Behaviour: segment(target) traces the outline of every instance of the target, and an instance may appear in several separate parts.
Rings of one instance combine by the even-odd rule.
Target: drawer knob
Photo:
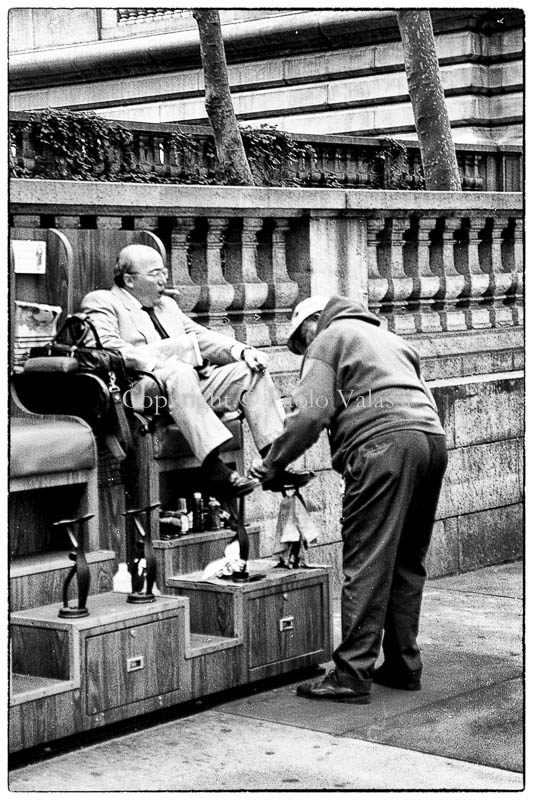
[[[136,656],[128,658],[126,662],[126,666],[127,672],[132,672],[144,669],[144,656]]]
[[[294,629],[294,616],[290,616],[279,619],[279,628],[280,632],[290,631]]]

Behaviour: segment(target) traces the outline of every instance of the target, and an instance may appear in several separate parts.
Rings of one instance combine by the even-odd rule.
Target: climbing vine
[[[138,131],[89,112],[48,109],[10,123],[9,137],[9,164],[11,177],[90,181],[114,181],[144,183],[168,183],[201,185],[228,184],[228,177],[218,160],[212,135],[179,126],[152,134]],[[265,123],[259,127],[241,126],[244,145],[256,186],[294,186],[339,187],[351,184],[349,176],[330,171],[324,162],[317,168],[317,155],[313,146],[298,141],[290,134]],[[409,163],[406,145],[384,136],[377,150],[373,149],[365,185],[382,188],[423,189],[423,177],[419,162]],[[26,136],[30,148],[21,144]]]

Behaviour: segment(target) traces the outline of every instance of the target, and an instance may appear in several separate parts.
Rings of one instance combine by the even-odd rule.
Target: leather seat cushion
[[[172,459],[191,455],[191,451],[189,446],[183,435],[177,425],[172,423],[163,425],[157,427],[155,435],[155,457],[158,459],[173,458]],[[242,449],[242,425],[240,417],[230,419],[222,418],[222,420],[232,435],[232,439],[229,440],[221,446],[220,451],[227,451]]]
[[[79,470],[95,467],[95,449],[94,438],[89,427],[84,423],[73,420],[45,420],[29,417],[12,419],[10,433],[10,462],[9,473],[12,478]]]

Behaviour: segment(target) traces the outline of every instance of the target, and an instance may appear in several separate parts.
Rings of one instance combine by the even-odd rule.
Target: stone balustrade
[[[341,136],[307,136],[295,133],[294,138],[303,152],[297,162],[286,166],[294,184],[313,187],[337,185],[346,188],[399,188],[416,190],[423,188],[422,172],[419,145],[414,141],[397,142],[384,138]],[[199,126],[120,122],[121,126],[133,132],[133,144],[128,150],[118,148],[110,173],[117,175],[133,171],[146,180],[193,183],[213,181],[215,165],[210,128]],[[523,187],[522,168],[522,148],[516,146],[458,145],[456,151],[464,191],[521,191]],[[11,112],[9,124],[12,134],[11,163],[27,171],[28,178],[38,174],[39,166],[50,162],[50,155],[33,141],[24,125],[32,116],[27,112]],[[187,144],[180,144],[173,135],[180,130],[187,134]]]
[[[523,348],[522,307],[523,279],[523,199],[520,193],[440,192],[159,185],[13,179],[10,184],[10,222],[19,238],[36,238],[35,228],[57,227],[72,241],[81,234],[88,243],[84,266],[77,264],[71,308],[87,289],[109,285],[118,241],[124,241],[124,231],[152,231],[166,244],[172,284],[179,290],[181,307],[200,321],[268,349],[270,368],[283,398],[290,397],[302,360],[288,351],[285,345],[290,312],[296,301],[312,293],[342,294],[366,302],[391,329],[405,334],[420,354],[423,373],[435,396],[447,436],[450,462],[428,560],[429,575],[443,575],[518,558],[522,547]],[[316,470],[317,476],[307,500],[322,536],[313,553],[315,562],[333,564],[335,592],[342,583],[340,526],[342,479],[332,472],[326,435],[295,465]],[[276,526],[280,498],[271,492],[255,492],[247,504],[249,518],[262,524],[261,555],[270,556],[279,549]],[[109,241],[109,257],[99,273],[89,243],[101,230]],[[244,461],[250,465],[257,453],[245,429]]]
[[[12,224],[16,227],[142,229],[156,232],[167,248],[172,285],[179,291],[181,307],[214,327],[226,330],[260,347],[283,343],[290,313],[297,300],[312,292],[345,294],[359,298],[399,334],[431,334],[522,325],[523,251],[522,196],[517,193],[457,193],[307,189],[113,184],[13,179],[11,185]]]

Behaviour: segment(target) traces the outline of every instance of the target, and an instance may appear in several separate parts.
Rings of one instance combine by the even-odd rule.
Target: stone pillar
[[[455,306],[464,289],[465,283],[464,275],[458,272],[455,263],[455,235],[462,225],[459,218],[451,217],[443,220],[440,244],[434,248],[432,264],[432,269],[439,278],[439,288],[435,296],[442,329],[445,331],[466,330],[466,321],[464,312]]]
[[[384,234],[383,253],[383,270],[388,282],[388,289],[383,301],[384,309],[391,315],[389,321],[389,328],[396,333],[400,334],[415,333],[416,329],[414,314],[408,310],[408,301],[412,296],[414,285],[413,278],[406,275],[403,263],[404,232],[409,228],[409,221],[405,216],[388,219]]]
[[[268,293],[268,284],[260,279],[257,272],[257,264],[258,246],[257,233],[261,228],[264,221],[260,218],[244,217],[241,238],[241,259],[237,279],[234,283],[235,296],[231,308],[237,312],[236,321],[239,338],[249,344],[255,346],[271,344],[267,325],[261,318],[260,310],[267,299]]]
[[[368,295],[369,309],[374,313],[379,315],[382,308],[382,302],[388,291],[388,280],[380,274],[378,263],[378,257],[379,235],[384,232],[385,224],[385,219],[381,217],[379,218],[369,218],[367,221],[367,256],[368,278]],[[384,316],[382,324],[387,324],[388,322]]]
[[[79,215],[55,215],[55,227],[61,229],[80,229],[80,219]],[[118,224],[116,228],[121,228],[121,219],[113,217],[97,217],[97,228],[114,228],[112,221],[118,219]],[[109,224],[105,224],[108,222],[109,220]]]
[[[436,222],[435,217],[423,217],[418,220],[418,237],[416,254],[417,258],[417,268],[413,278],[413,293],[410,301],[419,305],[414,317],[418,332],[438,332],[442,330],[440,318],[434,306],[434,300],[439,290],[439,277],[432,272],[430,266],[430,247],[431,243],[430,234],[435,230]]]
[[[157,216],[149,216],[135,215],[134,220],[134,230],[144,230],[153,231],[157,230],[159,224],[159,220]]]
[[[508,223],[506,219],[497,217],[492,220],[489,245],[485,250],[486,259],[482,266],[489,275],[489,284],[487,295],[491,301],[489,312],[492,327],[502,327],[512,325],[513,321],[512,309],[503,303],[513,283],[513,273],[505,270],[502,254],[503,238],[503,232]]]
[[[227,312],[235,297],[235,289],[224,277],[222,262],[222,250],[224,245],[225,235],[228,224],[228,218],[208,218],[208,226],[206,246],[206,282],[201,288],[202,305],[208,309],[208,323],[210,327],[232,336],[235,332],[230,324]]]
[[[121,216],[98,216],[96,220],[97,230],[122,230],[122,220]],[[78,225],[73,225],[69,226],[65,225],[57,226],[60,227],[79,227],[79,218],[78,221]],[[56,217],[56,225],[58,219]]]
[[[467,235],[467,256],[465,280],[465,285],[461,299],[466,300],[465,313],[468,328],[485,328],[490,327],[490,316],[488,307],[481,304],[489,287],[489,275],[481,270],[479,258],[480,242],[480,233],[486,224],[486,219],[477,217],[471,217]]]
[[[272,232],[271,271],[271,282],[268,295],[268,310],[272,318],[269,323],[270,337],[273,344],[284,344],[288,335],[290,314],[298,295],[298,284],[289,277],[287,269],[286,251],[289,226],[289,219],[279,218],[275,220],[275,226]]]
[[[12,217],[12,228],[40,228],[40,215],[36,214],[13,214]]]
[[[513,322],[516,325],[523,325],[524,321],[523,314],[523,218],[515,218],[515,224],[510,251],[510,264],[512,275],[512,284],[508,292],[508,296],[513,302],[512,306]]]
[[[171,235],[171,248],[169,268],[170,273],[169,280],[169,285],[179,291],[178,300],[181,309],[186,312],[192,311],[195,307],[200,296],[201,286],[192,280],[189,269],[189,236],[194,227],[195,220],[192,216],[182,218],[175,218]]]

